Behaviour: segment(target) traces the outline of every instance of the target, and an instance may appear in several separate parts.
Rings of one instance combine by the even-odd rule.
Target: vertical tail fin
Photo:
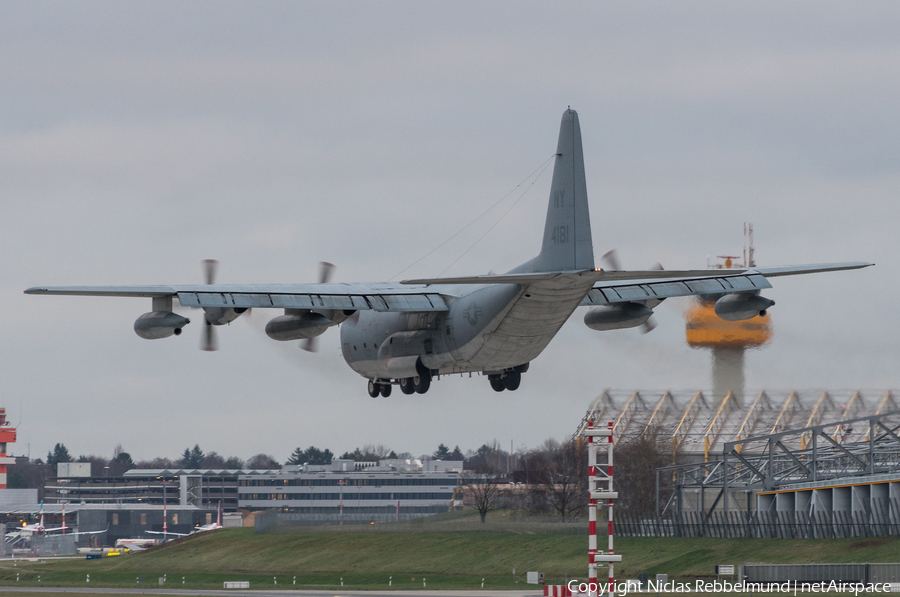
[[[535,262],[535,271],[585,270],[594,268],[594,260],[580,127],[577,112],[569,108],[562,117],[544,233],[542,249]]]

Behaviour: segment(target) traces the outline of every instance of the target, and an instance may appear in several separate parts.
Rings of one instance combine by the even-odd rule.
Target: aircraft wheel
[[[369,380],[368,385],[368,393],[370,397],[374,398],[378,397],[380,393],[380,389],[379,385],[375,384],[374,380]]]
[[[413,380],[415,392],[419,394],[423,394],[427,392],[430,387],[431,381],[431,376],[415,376]]]
[[[410,395],[416,392],[413,378],[402,378],[399,382],[400,389],[403,394]]]
[[[493,390],[497,392],[503,392],[506,388],[505,384],[503,379],[499,377],[492,377],[488,379]]]
[[[387,383],[383,383],[385,384],[380,384],[381,395],[386,398],[390,396],[392,388],[391,384]]]
[[[508,373],[504,379],[504,385],[506,390],[512,391],[517,390],[519,386],[521,381],[521,373],[514,371]]]

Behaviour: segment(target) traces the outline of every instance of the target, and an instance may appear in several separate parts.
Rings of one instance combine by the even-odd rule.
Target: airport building
[[[253,510],[280,509],[279,521],[289,524],[309,524],[383,522],[406,520],[444,512],[462,505],[462,497],[459,490],[463,461],[386,460],[364,463],[336,459],[329,465],[286,466],[284,470],[276,474],[250,474],[240,476],[238,492],[241,507]]]
[[[459,461],[384,460],[377,462],[359,462],[335,459],[330,465],[289,465],[277,470],[187,469],[133,469],[118,477],[90,476],[89,464],[63,463],[58,466],[58,475],[44,487],[44,504],[37,504],[37,490],[6,490],[6,503],[0,498],[0,522],[6,522],[8,531],[37,521],[43,512],[46,527],[58,527],[65,523],[69,533],[100,531],[105,532],[77,537],[77,545],[112,545],[119,539],[157,536],[164,528],[173,535],[190,533],[196,526],[215,522],[220,500],[225,512],[224,526],[242,526],[241,514],[236,511],[278,510],[278,518],[288,524],[317,524],[405,520],[442,512],[462,504],[458,486],[463,463]]]
[[[179,505],[187,507],[216,509],[220,500],[227,511],[238,510],[238,480],[241,475],[275,473],[281,470],[197,469],[133,469],[118,477],[90,476],[89,467],[79,472],[61,467],[72,467],[82,463],[60,463],[58,470],[58,476],[43,488],[46,503],[141,505],[170,506]]]

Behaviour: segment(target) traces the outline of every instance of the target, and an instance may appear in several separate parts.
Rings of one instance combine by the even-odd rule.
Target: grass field
[[[479,589],[484,578],[484,589],[521,589],[526,570],[544,571],[547,584],[586,578],[587,536],[505,532],[482,533],[433,531],[404,533],[311,531],[256,535],[253,529],[226,529],[178,540],[154,550],[101,560],[66,560],[29,563],[0,562],[0,585],[45,586],[87,586],[87,574],[93,587],[133,587],[153,585],[165,574],[167,587],[220,588],[225,580],[249,580],[252,587],[338,589],[342,587],[375,589],[401,588],[458,589]],[[900,538],[798,540],[669,538],[618,538],[615,550],[623,555],[623,563],[616,566],[616,578],[634,578],[640,573],[667,573],[672,578],[713,577],[714,565],[753,562],[786,563],[830,562],[900,562]]]

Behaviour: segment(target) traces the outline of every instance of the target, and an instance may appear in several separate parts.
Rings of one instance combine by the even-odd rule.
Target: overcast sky
[[[219,283],[314,282],[320,259],[336,263],[335,281],[375,281],[441,274],[460,275],[505,271],[539,251],[550,180],[549,169],[428,258],[396,276],[515,188],[554,153],[560,116],[569,104],[580,113],[596,257],[616,247],[626,268],[642,269],[660,260],[668,269],[706,267],[707,255],[741,253],[743,221],[754,223],[759,265],[865,260],[878,263],[867,270],[772,280],[774,341],[747,356],[747,390],[887,388],[898,386],[898,193],[900,186],[900,6],[895,2],[432,2],[27,2],[0,5],[0,248],[0,404],[21,427],[13,453],[43,456],[59,441],[73,453],[110,456],[118,443],[137,459],[178,455],[187,445],[245,458],[263,451],[283,461],[295,447],[314,445],[340,453],[371,442],[418,454],[433,451],[440,442],[469,450],[493,439],[518,448],[569,435],[602,389],[708,389],[711,357],[684,344],[684,299],[668,300],[657,309],[655,332],[588,330],[580,309],[528,371],[517,392],[494,393],[485,378],[444,378],[423,395],[370,399],[364,381],[343,363],[336,328],[321,336],[317,355],[268,339],[261,330],[272,313],[259,310],[219,331],[220,352],[200,352],[200,313],[180,337],[145,342],[133,333],[133,319],[150,309],[150,300],[25,296],[21,290],[36,285],[200,283],[202,258],[219,259]],[[467,251],[521,197],[482,241]]]

